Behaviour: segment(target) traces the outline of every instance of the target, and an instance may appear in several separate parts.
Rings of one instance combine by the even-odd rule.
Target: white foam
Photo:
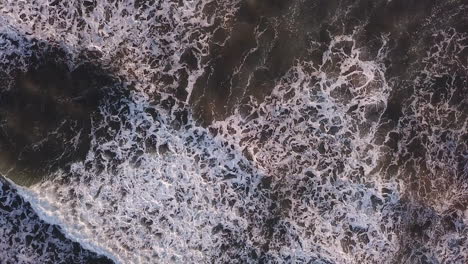
[[[387,39],[381,39],[382,46],[376,57],[366,61],[354,35],[334,36],[319,66],[307,61],[299,61],[276,83],[271,95],[261,102],[250,99],[251,113],[246,115],[239,112],[206,128],[198,126],[187,106],[181,103],[168,110],[152,98],[157,90],[165,99],[177,86],[177,82],[166,84],[158,78],[164,75],[179,77],[178,70],[188,70],[188,103],[195,80],[203,73],[201,58],[206,58],[215,16],[221,27],[228,27],[239,2],[184,1],[181,6],[175,1],[162,1],[151,7],[135,9],[132,1],[117,4],[99,0],[92,11],[87,14],[80,1],[62,1],[54,8],[41,1],[10,1],[0,6],[0,30],[19,42],[19,47],[0,37],[1,62],[6,63],[8,54],[14,51],[22,55],[14,64],[27,65],[28,41],[34,38],[63,44],[72,58],[70,68],[77,67],[79,55],[88,50],[99,52],[102,62],[128,81],[123,88],[132,89],[132,96],[120,104],[101,106],[102,121],[94,120],[92,146],[85,161],[74,163],[70,172],[58,171],[48,180],[29,189],[18,188],[20,194],[28,200],[44,220],[61,226],[66,234],[86,247],[109,257],[118,263],[175,262],[179,263],[230,262],[233,257],[249,264],[257,261],[252,252],[266,255],[269,261],[284,261],[289,257],[291,262],[344,263],[369,263],[393,259],[402,248],[397,232],[403,221],[399,211],[404,186],[395,179],[389,180],[373,172],[384,154],[375,142],[379,120],[385,109],[392,88],[384,76]],[[188,48],[196,50],[198,69],[191,70],[179,62],[183,53]],[[187,125],[176,121],[175,111],[188,110]],[[204,8],[213,4],[218,5],[215,15],[204,12]],[[450,238],[441,238],[443,242],[436,245],[438,249],[445,249]],[[78,10],[84,13],[83,21],[79,22]],[[431,146],[438,151],[439,146],[436,139]],[[447,210],[448,205],[439,205],[439,211]],[[113,129],[110,123],[119,124],[120,129]],[[466,123],[455,132],[467,129]],[[219,131],[215,136],[209,129]],[[446,198],[452,201],[459,196]]]

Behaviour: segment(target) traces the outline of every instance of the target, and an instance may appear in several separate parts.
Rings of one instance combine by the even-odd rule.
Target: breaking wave
[[[0,80],[5,91],[15,89],[15,75],[43,67],[45,58],[69,72],[95,63],[112,77],[111,87],[81,129],[72,129],[72,137],[63,137],[64,149],[73,150],[77,133],[90,134],[83,158],[63,161],[38,182],[26,187],[2,181],[1,207],[13,198],[21,202],[6,211],[26,213],[19,223],[4,225],[0,235],[1,261],[31,263],[39,257],[42,263],[54,261],[84,263],[98,260],[120,263],[232,263],[466,263],[468,255],[468,36],[467,5],[460,2],[424,1],[289,1],[139,1],[7,1],[0,3]],[[34,241],[43,253],[31,250],[27,237],[39,233],[43,237]],[[22,242],[19,248],[10,243],[12,229]],[[1,172],[13,180],[14,165]],[[0,221],[11,221],[11,217],[0,208]]]

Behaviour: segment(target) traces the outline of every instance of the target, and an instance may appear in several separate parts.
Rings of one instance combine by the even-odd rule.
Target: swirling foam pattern
[[[13,89],[15,72],[24,72],[41,64],[39,53],[55,49],[54,59],[72,70],[86,63],[97,63],[115,76],[115,91],[126,91],[125,96],[107,95],[91,118],[89,150],[83,160],[74,161],[49,173],[41,182],[28,187],[12,186],[2,181],[2,201],[20,200],[8,210],[25,215],[19,223],[10,223],[11,216],[0,213],[0,221],[8,223],[0,234],[1,261],[31,263],[69,262],[88,263],[103,255],[101,261],[126,263],[468,263],[468,4],[464,1],[325,1],[305,0],[287,1],[247,0],[243,1],[205,0],[174,1],[170,0],[88,1],[2,0],[0,4],[0,57],[2,89]],[[30,249],[28,236],[39,233],[43,238],[34,241],[42,253]]]

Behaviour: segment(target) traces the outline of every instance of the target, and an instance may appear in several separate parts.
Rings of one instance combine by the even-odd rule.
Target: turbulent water
[[[394,263],[468,263],[468,1],[456,0],[340,0],[178,0],[0,0],[0,172],[6,177],[0,181],[0,263]]]

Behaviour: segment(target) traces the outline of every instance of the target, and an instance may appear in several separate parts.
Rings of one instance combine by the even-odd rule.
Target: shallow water
[[[468,259],[468,84],[468,3],[464,1],[279,1],[256,0],[234,1],[2,1],[0,5],[0,56],[2,92],[0,103],[2,126],[0,157],[2,174],[20,186],[4,191],[1,197],[15,196],[30,203],[21,203],[15,211],[30,211],[26,226],[40,223],[40,229],[5,227],[24,237],[38,232],[51,239],[60,231],[66,238],[53,241],[63,251],[55,251],[44,246],[48,238],[33,240],[44,249],[40,261],[89,263],[98,253],[117,263],[258,263],[466,263]],[[9,253],[0,257],[3,262],[33,263],[36,252],[24,250],[24,260],[13,259],[18,250],[7,243],[12,235],[4,231],[0,236],[0,247]],[[77,241],[83,249],[71,252]]]

